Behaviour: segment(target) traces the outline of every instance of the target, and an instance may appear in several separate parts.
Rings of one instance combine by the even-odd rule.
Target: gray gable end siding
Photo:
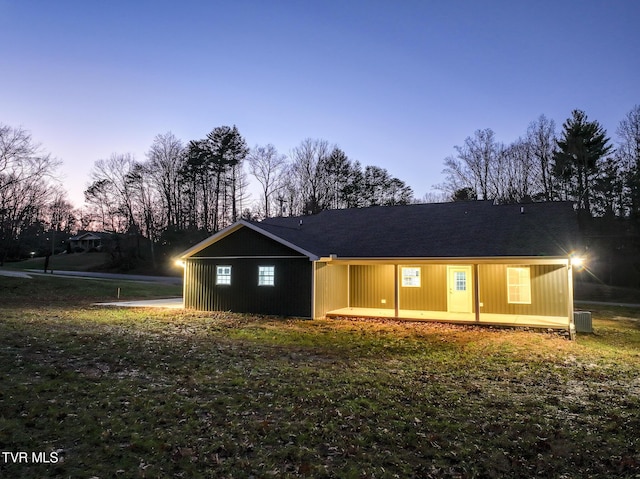
[[[293,249],[246,226],[240,226],[186,258],[184,303],[187,309],[227,311],[288,316],[311,317],[312,277],[312,263],[308,257]],[[258,286],[258,266],[275,266],[275,284],[271,286]],[[231,266],[231,285],[216,285],[216,266]]]
[[[269,238],[258,232],[246,227],[242,227],[194,254],[192,257],[234,257],[279,256],[304,257],[302,254],[276,241]]]

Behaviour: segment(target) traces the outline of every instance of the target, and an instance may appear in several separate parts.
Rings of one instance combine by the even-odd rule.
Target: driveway
[[[1,268],[0,269],[0,276],[14,277],[21,278],[26,278],[30,279],[31,277],[28,273],[21,271],[8,270]]]
[[[98,303],[93,304],[97,306],[122,307],[136,307],[153,308],[176,309],[183,309],[183,297],[171,298],[150,300],[130,301],[121,301]]]

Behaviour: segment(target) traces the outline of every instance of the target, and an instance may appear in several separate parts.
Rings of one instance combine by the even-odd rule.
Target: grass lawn
[[[136,267],[126,271],[122,271],[117,267],[113,266],[113,262],[110,254],[101,252],[86,252],[84,253],[60,254],[50,257],[48,265],[48,270],[61,271],[91,271],[136,274],[142,274],[180,276],[182,272],[181,268],[174,267],[172,261],[170,265],[163,265],[167,268],[162,268],[155,270],[150,260],[138,260]],[[45,257],[36,257],[14,262],[6,262],[5,268],[16,270],[32,270],[44,271]]]
[[[0,477],[24,478],[203,477],[220,478],[317,477],[366,478],[639,477],[640,458],[640,309],[594,309],[594,333],[571,341],[556,333],[405,322],[362,320],[312,321],[226,314],[94,307],[91,302],[112,298],[110,283],[46,277],[30,279],[0,278],[0,452],[42,452],[59,462],[49,464],[13,463],[0,456]],[[168,293],[142,284],[132,296],[150,298]],[[82,294],[74,287],[82,283]]]
[[[109,260],[109,256],[107,253],[93,252],[86,253],[62,254],[51,256],[49,262],[49,269],[69,271],[88,271],[101,269]],[[23,269],[21,270],[33,269],[41,271],[44,269],[45,257],[36,257],[20,261],[7,263],[6,266],[12,269]]]

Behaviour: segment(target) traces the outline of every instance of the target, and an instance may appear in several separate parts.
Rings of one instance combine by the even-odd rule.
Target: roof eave
[[[337,264],[378,264],[382,263],[391,264],[415,264],[419,263],[458,264],[487,264],[491,263],[512,264],[555,264],[564,265],[568,264],[570,260],[570,256],[541,256],[537,255],[529,256],[491,256],[469,257],[361,257],[340,257],[336,255],[332,255],[328,257],[321,257],[316,261]]]

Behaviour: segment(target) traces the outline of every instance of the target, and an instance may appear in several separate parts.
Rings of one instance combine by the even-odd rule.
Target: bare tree
[[[145,164],[135,163],[127,174],[126,181],[131,189],[132,198],[136,206],[134,212],[138,217],[137,223],[143,236],[149,239],[150,254],[153,266],[156,267],[156,263],[155,244],[161,236],[161,225],[164,216],[161,205],[160,197],[160,193],[155,187],[150,164]]]
[[[457,157],[449,157],[445,159],[445,168],[443,172],[446,176],[446,181],[440,188],[452,194],[456,191],[467,187],[472,188],[479,199],[491,199],[496,196],[494,175],[499,157],[501,145],[496,142],[494,131],[490,129],[476,130],[473,137],[467,137],[462,146],[455,146]]]
[[[465,167],[464,163],[454,156],[449,156],[444,159],[444,167],[441,173],[445,175],[445,181],[435,186],[436,189],[441,191],[445,197],[450,198],[454,196],[456,191],[467,189],[473,191],[474,195],[477,195],[475,186],[472,186],[474,182],[470,171]]]
[[[27,182],[34,178],[43,179],[48,178],[53,179],[53,174],[56,168],[60,165],[59,161],[52,158],[50,154],[44,152],[40,144],[34,143],[30,133],[23,129],[0,124],[0,192],[15,183]]]
[[[538,119],[530,124],[527,130],[526,137],[526,141],[529,146],[531,156],[535,162],[535,173],[531,175],[532,180],[540,184],[532,187],[536,190],[541,190],[542,198],[547,201],[552,201],[555,197],[553,167],[553,156],[556,145],[556,129],[555,122],[542,114]]]
[[[497,156],[499,168],[494,171],[493,178],[495,186],[496,198],[507,203],[516,203],[532,196],[533,177],[536,171],[533,157],[531,151],[531,145],[525,140],[519,139],[510,145],[502,149],[501,153]]]
[[[58,232],[69,233],[76,228],[77,220],[76,213],[73,206],[68,200],[65,191],[61,189],[53,189],[51,196],[51,200],[47,206],[46,211],[46,221],[50,228]]]
[[[285,170],[286,164],[286,156],[278,153],[276,147],[270,143],[265,146],[256,145],[249,153],[248,158],[251,173],[261,185],[262,214],[267,218],[271,216],[271,207],[274,197],[282,187],[282,176]]]
[[[226,203],[232,205],[231,212],[229,216],[229,209],[225,208],[226,214],[224,218],[224,223],[222,227],[228,226],[229,224],[238,220],[245,212],[244,206],[250,198],[250,193],[248,193],[248,183],[247,175],[242,162],[237,162],[231,166],[227,175],[226,183]]]
[[[331,152],[331,148],[326,140],[306,138],[299,146],[293,149],[291,156],[292,160],[292,170],[295,176],[302,199],[303,205],[303,214],[309,214],[316,213],[325,208],[325,202],[327,199],[327,193],[326,176],[323,171],[322,165],[326,160]]]
[[[297,180],[294,165],[290,164],[285,167],[285,170],[283,176],[282,186],[276,195],[277,213],[280,216],[292,216],[302,214],[304,208],[303,197],[299,183]]]
[[[22,232],[33,223],[41,218],[51,195],[52,189],[53,174],[59,162],[43,151],[40,145],[33,142],[31,135],[25,130],[4,125],[0,125],[0,265],[7,257],[19,255],[18,241]]]
[[[99,205],[102,213],[112,217],[108,220],[114,232],[120,232],[139,227],[136,219],[133,186],[128,176],[133,170],[136,164],[133,154],[113,154],[108,160],[100,159],[95,162],[91,175],[92,183],[85,192],[85,197],[92,205]]]
[[[618,147],[616,151],[616,156],[620,164],[624,177],[624,186],[626,201],[626,207],[630,215],[635,218],[640,218],[640,105],[636,105],[625,117],[620,123],[617,129],[617,134],[619,138]]]
[[[431,191],[424,194],[422,198],[416,199],[415,198],[414,203],[441,203],[451,201],[451,197],[447,195],[440,191],[440,192],[435,191]]]
[[[616,131],[619,138],[617,150],[617,155],[623,163],[621,166],[626,170],[630,170],[634,168],[640,168],[640,105],[635,105],[620,123]]]
[[[112,196],[110,192],[109,183],[106,179],[93,181],[84,192],[85,203],[88,205],[88,210],[83,212],[82,224],[87,227],[92,224],[97,223],[97,229],[116,231],[120,229],[117,225],[116,210]]]
[[[154,186],[158,192],[164,212],[164,223],[169,229],[181,224],[181,212],[180,171],[186,160],[185,149],[181,141],[170,132],[163,134],[157,135],[147,154],[147,169]]]

